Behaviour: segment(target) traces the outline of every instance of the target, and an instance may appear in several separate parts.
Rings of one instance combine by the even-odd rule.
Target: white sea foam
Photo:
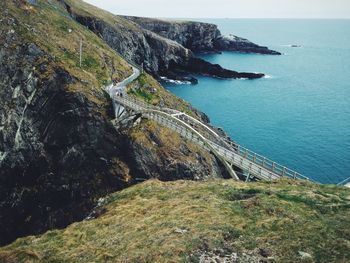
[[[274,78],[270,75],[267,75],[267,73],[264,77],[265,79],[269,79]]]
[[[192,83],[189,81],[185,81],[177,80],[169,79],[166,77],[159,77],[164,81],[170,83],[172,83],[178,85],[189,85]]]
[[[289,44],[285,45],[281,45],[281,46],[286,47],[298,48],[302,48],[302,45],[294,44]]]

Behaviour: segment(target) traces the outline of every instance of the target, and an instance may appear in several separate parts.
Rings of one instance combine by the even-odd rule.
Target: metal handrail
[[[220,143],[221,146],[225,148],[229,151],[233,152],[255,164],[264,168],[272,172],[277,175],[289,177],[295,179],[299,179],[312,181],[311,179],[295,171],[277,163],[273,161],[242,146],[235,143],[232,145],[230,141],[223,139],[219,136],[218,142],[225,142],[224,144]],[[129,99],[119,97],[115,97],[116,100],[119,101],[129,102],[129,106],[134,106],[140,107],[146,109],[150,109],[158,111],[164,112],[164,108],[159,107],[151,105],[136,99],[136,98]],[[202,127],[206,127],[206,129],[212,131],[212,134],[217,134],[211,128],[202,123],[201,124]],[[134,104],[135,105],[130,105],[130,102]],[[186,121],[185,119],[180,121]],[[227,146],[233,146],[231,148]]]
[[[338,186],[342,185],[346,185],[349,181],[350,183],[350,177],[346,179],[337,184]]]
[[[219,144],[230,151],[234,151],[235,153],[248,160],[252,162],[281,176],[285,176],[290,177],[296,179],[310,180],[310,178],[304,176],[297,172],[275,162],[242,146],[222,138],[221,136],[220,136],[208,126],[196,119],[186,114],[176,110],[154,106],[140,101],[135,98],[133,98],[134,103],[144,108],[148,109],[152,109],[164,112],[168,110],[181,113],[185,116],[190,120],[198,124],[208,132],[210,133],[208,137],[214,137],[215,141],[219,142]],[[143,72],[143,67],[141,67],[120,53],[116,51],[125,60],[134,67]],[[126,98],[117,97],[112,95],[113,98],[118,100],[122,99],[126,101]]]

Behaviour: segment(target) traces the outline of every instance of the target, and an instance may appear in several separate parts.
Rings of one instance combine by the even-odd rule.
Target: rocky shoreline
[[[229,51],[247,53],[253,53],[271,55],[280,55],[280,53],[258,45],[251,42],[245,39],[231,35],[229,36],[223,36],[216,25],[207,23],[182,21],[169,21],[149,18],[112,15],[120,22],[111,24],[105,17],[96,13],[88,14],[82,9],[72,8],[67,0],[65,6],[71,17],[81,24],[87,27],[106,42],[109,46],[127,58],[137,64],[142,65],[145,70],[154,77],[159,80],[163,77],[174,80],[183,81],[189,81],[193,84],[197,84],[197,80],[194,75],[202,75],[226,79],[254,79],[264,77],[264,73],[239,72],[222,68],[220,65],[214,65],[200,58],[196,57],[195,53],[201,53]]]
[[[217,25],[203,22],[183,21],[164,20],[151,18],[128,16],[123,17],[134,22],[144,29],[154,32],[165,38],[173,40],[196,53],[219,53],[223,51],[232,51],[244,53],[250,53],[274,55],[281,55],[281,53],[253,43],[246,39],[231,34],[226,36],[221,34],[220,30],[218,29]]]

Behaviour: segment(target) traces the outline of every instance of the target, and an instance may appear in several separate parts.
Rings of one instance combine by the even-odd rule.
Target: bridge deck
[[[282,176],[286,176],[291,178],[298,179],[311,180],[299,173],[277,163],[233,142],[228,140],[219,135],[210,127],[185,113],[172,109],[158,107],[150,105],[135,99],[122,97],[114,95],[113,98],[115,102],[138,113],[142,113],[147,118],[154,120],[160,124],[169,128],[177,132],[186,138],[213,152],[218,157],[232,166],[238,167],[261,180],[273,180]]]

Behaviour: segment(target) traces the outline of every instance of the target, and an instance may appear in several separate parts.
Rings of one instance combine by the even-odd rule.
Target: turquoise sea
[[[268,78],[256,80],[221,80],[199,76],[199,85],[187,85],[163,84],[172,92],[188,101],[194,106],[207,114],[214,125],[221,127],[238,143],[277,162],[297,171],[322,183],[337,183],[350,177],[350,20],[307,20],[265,19],[202,19],[198,21],[216,23],[223,34],[232,33],[250,40],[256,43],[284,53],[282,56],[276,56],[230,53],[203,55],[201,57],[213,63],[218,63],[227,68],[239,71],[262,72],[268,75]],[[301,47],[291,47],[291,45],[300,45]]]

